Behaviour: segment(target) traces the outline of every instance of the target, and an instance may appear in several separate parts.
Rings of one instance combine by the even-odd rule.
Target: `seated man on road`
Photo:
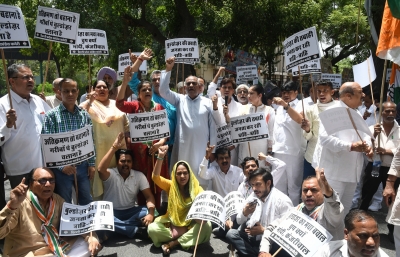
[[[59,256],[66,256],[70,250],[75,248],[74,242],[80,237],[64,237],[61,239],[58,234],[58,230],[60,223],[62,208],[64,201],[60,196],[54,193],[55,183],[54,173],[50,169],[44,168],[37,168],[28,173],[27,178],[23,178],[20,184],[10,192],[10,199],[7,204],[0,212],[0,238],[5,238],[4,251],[5,256],[53,256],[52,254]],[[100,251],[101,247],[96,234],[92,232],[93,236],[89,236],[89,233],[81,235],[88,244],[88,254],[95,255]]]
[[[343,206],[340,202],[338,194],[331,188],[326,179],[323,169],[316,169],[316,176],[310,176],[303,180],[302,189],[302,202],[295,209],[312,218],[322,226],[329,231],[329,233],[333,236],[333,240],[338,240],[343,238],[343,232],[336,229],[343,223]],[[264,232],[261,244],[259,257],[269,257],[279,249],[279,247],[270,237],[272,232],[279,224],[287,219],[287,214],[284,217],[271,223]],[[281,250],[276,257],[283,257],[290,256],[285,250]]]
[[[266,227],[275,220],[280,218],[293,207],[292,203],[288,196],[287,196],[274,187],[272,174],[263,168],[260,168],[249,175],[249,180],[254,192],[245,200],[246,205],[244,207],[242,212],[238,213],[236,219],[237,223],[241,225],[239,229],[230,229],[226,235],[227,241],[235,247],[240,257],[241,256],[258,256],[261,237]]]
[[[99,177],[103,181],[104,189],[104,195],[103,200],[113,202],[114,216],[115,232],[125,235],[131,238],[138,232],[138,227],[147,226],[154,221],[155,200],[146,177],[142,172],[132,170],[133,155],[132,151],[124,149],[119,149],[122,145],[125,135],[121,132],[116,139],[112,146],[100,162],[98,167]],[[146,206],[135,206],[136,198],[140,189],[146,200]],[[117,167],[109,169],[108,168],[114,153],[117,161]]]
[[[323,257],[366,256],[373,257],[389,257],[380,247],[380,236],[377,222],[374,217],[364,210],[355,209],[351,211],[346,215],[345,219],[344,240],[332,241],[322,247],[314,256]]]

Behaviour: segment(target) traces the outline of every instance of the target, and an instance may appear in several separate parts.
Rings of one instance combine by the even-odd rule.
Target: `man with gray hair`
[[[185,92],[184,82],[182,81],[178,83],[177,86],[177,93],[182,94],[183,94],[184,96]]]
[[[10,92],[12,104],[12,110],[10,103],[8,94],[4,96],[0,99],[0,145],[2,149],[1,157],[4,165],[5,171],[9,179],[12,188],[16,187],[27,174],[34,168],[43,166],[40,138],[40,133],[42,129],[42,123],[45,113],[51,109],[39,96],[31,94],[35,84],[34,77],[30,68],[23,64],[12,64],[7,70],[9,82],[11,86]]]
[[[59,87],[59,83],[62,79],[63,78],[58,78],[54,80],[52,84],[53,86],[53,92],[56,94],[46,97],[46,102],[52,109],[58,106],[59,106],[62,101],[62,100]]]

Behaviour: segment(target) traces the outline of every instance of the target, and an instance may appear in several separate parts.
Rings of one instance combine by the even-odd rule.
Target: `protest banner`
[[[320,60],[318,59],[316,60],[312,60],[312,61],[301,64],[298,66],[293,67],[289,72],[291,72],[293,76],[299,76],[300,73],[303,75],[315,73],[321,73],[321,69]],[[298,67],[299,69],[300,67],[300,72],[299,71]]]
[[[243,83],[246,83],[251,80],[252,81],[256,79],[258,79],[258,73],[257,66],[255,65],[250,65],[248,66],[237,66],[236,69],[237,78],[236,76],[237,84]]]
[[[332,239],[332,235],[327,230],[314,220],[301,212],[293,209],[289,214],[286,215],[284,221],[272,231],[270,238],[288,252],[292,257],[312,257],[319,249],[321,247]]]
[[[350,108],[342,107],[331,108],[320,113],[319,114],[320,119],[328,135],[331,135],[339,131],[346,130],[353,130],[355,125],[357,130],[365,133],[372,138],[374,138],[363,118],[354,110]],[[354,126],[352,125],[354,121]],[[351,119],[350,117],[351,114]]]
[[[114,231],[114,226],[113,203],[108,201],[95,201],[83,206],[75,205],[64,202],[62,210],[60,226],[60,230],[59,232],[60,236],[74,236],[84,234],[92,231],[101,230],[105,230]]]
[[[231,136],[233,144],[247,142],[267,138],[269,138],[269,134],[268,129],[266,125],[265,118],[265,113],[255,113],[253,114],[239,116],[231,118],[230,125],[231,123]]]
[[[217,126],[217,138],[216,149],[223,147],[227,147],[232,146],[231,132],[229,126],[227,125],[223,125],[221,126]]]
[[[221,62],[221,66],[225,66],[225,71],[229,73],[236,74],[236,67],[239,66],[254,65],[259,66],[261,62],[261,57],[251,54],[242,50],[237,50],[235,53],[234,50],[230,49],[231,50],[228,50]]]
[[[20,8],[15,6],[6,5],[0,4],[0,48],[31,48],[29,38],[24,20],[24,17]]]
[[[73,131],[54,134],[41,134],[41,142],[44,162],[46,167],[53,168],[79,163],[92,157],[95,155],[92,133],[92,128],[90,125],[86,125],[86,126],[80,129]]]
[[[175,55],[175,63],[184,63],[191,64],[199,62],[199,55],[198,38],[174,38],[176,39],[165,40],[165,60]]]
[[[353,66],[354,81],[358,83],[362,87],[364,87],[370,85],[370,80],[372,83],[376,78],[376,73],[372,57],[372,55],[370,55],[367,60],[359,64]],[[365,76],[368,75],[369,73],[369,76]]]
[[[166,110],[160,110],[160,111],[140,113],[128,114],[129,123],[130,125],[130,134],[132,143],[152,141],[170,136],[169,126],[167,114]]]
[[[103,55],[109,55],[108,49],[108,45],[107,41],[106,32],[102,30],[94,29],[79,29],[77,35],[77,39],[75,44],[69,44],[69,50],[71,55],[96,55],[94,54]]]
[[[197,219],[209,221],[214,223],[224,229],[225,227],[225,221],[229,219],[229,217],[242,211],[244,199],[242,195],[238,191],[234,191],[225,196],[224,198],[217,193],[212,191],[204,191],[197,195],[187,215],[186,220]]]
[[[342,84],[342,75],[340,74],[334,74],[322,73],[321,76],[321,80],[326,80],[331,82],[333,86],[333,88],[340,88],[340,87]]]
[[[41,6],[38,6],[38,12],[37,16],[35,32],[34,37],[45,40],[69,44],[75,44],[76,42],[79,23],[80,14]]]
[[[129,53],[123,53],[125,54],[120,54],[118,57],[118,79],[121,80],[123,79],[124,69],[128,66],[132,66],[133,63],[131,62],[130,58]],[[140,66],[139,69],[143,75],[146,75],[147,73],[147,60],[143,60],[143,61]],[[135,52],[131,54],[138,56],[142,53],[138,52]]]
[[[310,28],[306,29],[294,34],[286,39],[283,43],[286,68],[286,70],[290,70],[291,68],[299,65],[316,59],[320,59],[320,52],[319,48],[317,35],[315,27]]]

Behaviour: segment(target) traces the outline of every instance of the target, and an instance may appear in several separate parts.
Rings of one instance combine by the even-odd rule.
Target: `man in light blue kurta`
[[[189,163],[190,167],[194,170],[197,170],[204,156],[204,152],[209,141],[211,146],[216,144],[216,125],[212,114],[213,108],[211,100],[201,96],[197,77],[193,76],[187,77],[185,81],[186,87],[186,95],[182,95],[171,91],[169,87],[171,72],[174,65],[174,58],[169,58],[166,63],[166,70],[161,72],[160,88],[159,91],[161,96],[171,104],[176,107],[177,115],[177,124],[175,134],[175,139],[171,159],[172,165],[180,160],[184,160]],[[201,185],[206,191],[209,182],[198,177],[198,172],[196,171],[195,174]]]

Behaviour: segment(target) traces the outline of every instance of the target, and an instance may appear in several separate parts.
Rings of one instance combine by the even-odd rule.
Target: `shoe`
[[[377,202],[373,202],[369,207],[368,210],[371,211],[376,212],[380,210],[382,208],[381,203]]]

